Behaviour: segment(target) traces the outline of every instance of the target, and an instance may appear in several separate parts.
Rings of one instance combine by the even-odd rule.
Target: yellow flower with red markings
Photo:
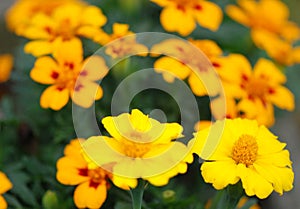
[[[238,6],[232,5],[226,6],[227,14],[236,21],[250,28],[251,30],[251,35],[252,39],[256,45],[266,51],[271,58],[284,65],[290,65],[300,62],[300,52],[299,47],[293,48],[293,42],[300,39],[300,30],[296,23],[289,21],[289,9],[282,1],[276,0],[261,0],[257,1],[247,0],[238,0]]]
[[[186,146],[183,143],[174,141],[181,136],[183,129],[178,123],[161,123],[143,114],[140,110],[134,109],[131,114],[125,113],[115,117],[110,116],[103,118],[102,122],[105,128],[113,138],[97,136],[89,138],[83,145],[85,152],[97,165],[102,166],[108,164],[114,164],[111,171],[114,175],[123,176],[113,182],[117,185],[127,185],[132,188],[136,187],[139,178],[146,180],[156,186],[166,185],[170,178],[187,171],[187,163],[192,162],[193,158]]]
[[[102,13],[101,9],[95,6],[84,6],[76,4],[66,4],[56,8],[51,15],[47,15],[43,13],[39,13],[33,16],[30,21],[28,25],[20,34],[25,37],[31,40],[33,40],[26,44],[24,49],[26,53],[30,53],[35,56],[39,56],[47,54],[52,53],[56,45],[60,45],[64,41],[70,40],[79,36],[93,39],[99,29],[106,23],[107,19]]]
[[[291,111],[294,109],[294,95],[285,87],[283,85],[286,81],[285,75],[277,68],[275,64],[268,60],[263,58],[259,59],[252,70],[251,64],[249,62],[243,55],[232,55],[231,59],[233,67],[231,69],[230,75],[234,74],[231,80],[229,75],[228,80],[222,79],[226,97],[236,99],[238,100],[237,109],[241,117],[246,117],[252,119],[258,119],[259,123],[269,126],[273,124],[274,120],[274,113],[273,104],[279,108]]]
[[[6,209],[8,207],[7,204],[6,200],[3,198],[2,194],[6,193],[9,189],[10,190],[13,186],[11,182],[6,175],[2,172],[0,172],[0,208],[2,209]]]
[[[171,32],[178,32],[180,35],[185,36],[189,35],[196,27],[196,22],[203,27],[211,30],[216,31],[219,27],[223,18],[223,14],[221,8],[215,3],[204,0],[150,0],[157,4],[163,8],[163,9],[160,15],[160,20],[162,25],[166,31]]]
[[[91,106],[95,100],[97,100],[101,98],[103,94],[102,88],[95,81],[102,79],[107,74],[108,69],[103,58],[99,56],[92,56],[84,60],[83,59],[83,51],[81,42],[76,39],[70,40],[72,41],[63,42],[61,46],[54,51],[53,58],[48,56],[44,56],[37,59],[33,68],[30,73],[31,78],[35,81],[42,84],[48,84],[52,85],[44,91],[41,96],[40,103],[43,108],[50,108],[54,110],[58,110],[65,106],[68,103],[70,96],[75,104],[87,108]]]
[[[212,184],[215,188],[219,190],[224,188],[230,184],[234,185],[240,181],[247,195],[250,196],[256,195],[257,197],[262,199],[268,197],[274,190],[280,194],[286,191],[290,191],[293,187],[294,176],[288,150],[284,149],[286,144],[281,142],[264,126],[259,126],[255,120],[239,119],[226,119],[222,121],[218,121],[207,129],[200,131],[195,134],[195,138],[190,143],[194,142],[193,151],[206,161],[201,166],[201,173],[205,181]]]
[[[183,80],[188,78],[188,82],[190,85],[191,89],[195,95],[200,96],[208,95],[208,90],[210,91],[209,95],[216,95],[221,91],[216,84],[219,76],[214,72],[213,67],[223,75],[228,62],[226,57],[222,57],[223,52],[219,46],[214,42],[210,40],[195,40],[189,39],[189,42],[185,42],[177,40],[168,40],[156,45],[152,49],[152,53],[159,52],[170,56],[168,57],[164,56],[155,61],[154,65],[155,71],[162,74],[164,79],[168,82],[173,82],[176,77]]]
[[[75,205],[79,208],[100,208],[106,199],[107,195],[107,191],[111,186],[109,180],[113,180],[113,175],[105,170],[93,164],[91,160],[87,159],[87,158],[82,151],[81,144],[85,139],[74,139],[65,147],[64,152],[64,157],[60,158],[57,162],[57,172],[56,177],[59,182],[65,185],[78,185],[74,192],[74,199]]]
[[[148,48],[144,45],[137,42],[135,34],[131,31],[129,29],[129,25],[127,24],[114,23],[112,27],[113,31],[112,34],[107,34],[100,30],[98,31],[97,35],[95,35],[94,41],[101,44],[101,45],[105,45],[105,53],[109,55],[114,59],[119,58],[117,59],[121,59],[129,55],[135,55],[146,56],[148,53]]]
[[[83,5],[85,4],[81,1],[77,0],[18,0],[10,7],[6,13],[5,17],[6,19],[6,23],[9,29],[19,35],[21,35],[20,33],[27,27],[29,23],[31,18],[38,13],[42,13],[46,15],[51,15],[52,13],[56,8],[65,4],[69,4],[70,3],[79,5]]]
[[[2,83],[8,81],[10,77],[12,68],[13,68],[13,59],[12,55],[8,54],[3,54],[1,55],[0,56],[0,83]]]

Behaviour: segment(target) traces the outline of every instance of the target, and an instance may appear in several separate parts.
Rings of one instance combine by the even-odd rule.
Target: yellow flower
[[[189,35],[196,27],[196,22],[203,27],[211,30],[216,31],[219,27],[223,18],[223,14],[220,7],[214,3],[204,0],[150,0],[153,2],[164,8],[163,9],[160,16],[160,20],[162,25],[166,31],[171,32],[178,32],[180,35],[185,36]]]
[[[53,55],[54,59],[48,56],[44,56],[37,59],[33,68],[30,73],[31,78],[35,81],[42,84],[48,84],[52,85],[49,87],[42,93],[40,101],[41,107],[46,108],[50,108],[54,110],[58,110],[66,105],[70,97],[71,97],[74,103],[80,106],[87,108],[91,106],[95,100],[97,100],[101,98],[103,94],[102,89],[95,81],[102,79],[107,74],[108,69],[103,58],[99,56],[93,56],[83,61],[83,51],[81,42],[74,38],[73,40],[64,42],[55,50]]]
[[[246,26],[251,28],[251,35],[252,39],[256,45],[266,51],[271,58],[284,65],[290,65],[300,62],[300,47],[293,48],[292,43],[300,38],[300,29],[296,24],[288,20],[289,16],[289,9],[284,3],[278,0],[262,0],[258,1],[246,0],[238,0],[239,8],[238,6],[230,5],[226,9],[229,16],[238,22]]]
[[[234,59],[232,59],[234,65],[236,62],[236,66],[232,69],[231,74],[237,75],[230,81],[223,81],[223,85],[225,90],[225,94],[229,97],[235,98],[240,100],[238,107],[241,111],[248,113],[251,115],[256,114],[258,111],[265,114],[266,118],[273,114],[273,105],[277,106],[277,107],[291,111],[294,109],[294,96],[286,87],[282,86],[286,81],[285,75],[277,68],[275,64],[268,60],[262,58],[258,60],[254,67],[252,72],[251,66],[249,62],[246,58],[241,55],[236,55]],[[268,121],[271,125],[272,120]]]
[[[262,49],[266,51],[270,58],[274,59],[277,62],[282,65],[291,66],[291,65],[300,63],[300,46],[293,47],[289,42],[279,38],[275,35],[265,31],[255,31],[251,34],[257,46]]]
[[[127,24],[114,23],[112,27],[113,31],[113,33],[111,34],[107,34],[100,30],[98,32],[96,36],[95,34],[94,41],[100,43],[101,45],[105,45],[105,53],[109,55],[114,59],[118,58],[122,58],[129,55],[135,55],[146,56],[148,52],[148,48],[144,45],[139,43],[136,41],[136,37],[133,32],[129,30],[129,25]]]
[[[35,56],[39,56],[47,54],[52,53],[56,45],[60,45],[64,41],[70,40],[78,36],[81,36],[93,39],[100,27],[104,25],[107,20],[98,7],[94,6],[84,6],[76,4],[65,4],[55,9],[50,16],[43,13],[39,13],[33,16],[30,21],[28,25],[20,34],[25,37],[32,40],[26,44],[24,49],[26,53],[30,53]]]
[[[291,165],[292,163],[289,158],[289,151],[284,149],[287,144],[279,142],[275,136],[264,126],[259,126],[255,120],[241,119],[238,118],[233,120],[229,119],[218,121],[209,128],[195,134],[195,138],[191,142],[195,141],[193,148],[198,155],[206,161],[201,166],[201,173],[205,181],[212,184],[218,190],[225,188],[228,184],[235,184],[241,180],[244,189],[247,195],[251,196],[255,195],[259,198],[265,198],[269,196],[273,190],[281,194],[285,191],[290,191],[293,187],[294,174]]]
[[[151,52],[153,55],[158,54],[163,54],[168,55],[168,57],[164,56],[155,61],[154,66],[155,71],[162,74],[164,79],[168,82],[174,82],[174,79],[177,78],[183,80],[187,78],[190,85],[191,89],[195,95],[199,96],[210,95],[217,95],[221,90],[221,84],[218,76],[213,69],[213,65],[212,65],[210,60],[206,57],[212,58],[212,57],[217,56],[222,52],[220,48],[213,41],[207,40],[190,40],[190,42],[183,41],[175,39],[170,39],[157,44],[152,47]],[[203,51],[204,52],[200,51],[203,47]],[[198,48],[200,45],[202,48]],[[207,57],[205,55],[207,52]]]
[[[13,57],[9,54],[3,54],[1,55],[0,56],[0,83],[6,82],[10,77],[11,72],[13,65]]]
[[[299,39],[300,31],[296,24],[288,20],[289,16],[289,10],[287,6],[283,2],[279,0],[261,0],[257,1],[249,0],[238,0],[238,4],[240,7],[232,5],[227,6],[226,10],[228,15],[236,21],[246,26],[251,28],[251,32],[260,31],[266,31],[272,34],[274,34],[290,42],[292,42]],[[266,38],[265,41],[269,41]]]
[[[109,179],[113,178],[112,174],[99,167],[95,165],[90,161],[86,159],[82,152],[81,143],[83,143],[84,139],[74,139],[65,147],[64,154],[65,156],[61,158],[57,161],[57,172],[56,177],[59,182],[65,185],[78,185],[74,192],[74,202],[78,208],[100,208],[106,199],[107,195],[107,191],[110,187]]]
[[[9,29],[19,35],[20,35],[20,32],[24,30],[28,25],[30,21],[30,20],[34,15],[38,13],[42,13],[47,15],[51,15],[54,10],[58,7],[65,4],[71,3],[73,4],[84,5],[84,3],[78,0],[19,0],[14,3],[12,7],[10,7],[6,13],[6,23]]]
[[[115,117],[105,117],[102,121],[105,128],[113,138],[105,137],[90,137],[83,145],[85,152],[97,165],[114,164],[111,172],[121,177],[113,182],[117,185],[124,184],[132,188],[136,187],[138,177],[148,181],[155,186],[159,186],[166,185],[171,177],[173,177],[180,173],[185,173],[187,170],[187,163],[193,161],[193,156],[189,155],[189,151],[183,143],[174,141],[176,139],[182,136],[182,127],[176,123],[161,123],[149,117],[138,110],[134,109],[131,114],[125,113]]]
[[[12,188],[13,186],[9,179],[7,177],[3,172],[0,172],[0,207],[1,209],[5,209],[7,208],[7,204],[5,200],[2,195],[3,194]]]

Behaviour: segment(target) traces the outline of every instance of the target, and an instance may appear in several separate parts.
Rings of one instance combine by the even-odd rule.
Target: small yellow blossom
[[[56,177],[59,182],[65,185],[78,185],[74,192],[74,199],[75,205],[79,208],[94,208],[92,209],[100,208],[106,199],[107,195],[107,191],[110,187],[109,180],[113,178],[112,174],[97,166],[92,163],[91,161],[87,160],[82,152],[81,143],[83,143],[84,139],[74,139],[65,147],[64,152],[64,157],[60,158],[57,162],[57,172]]]
[[[99,43],[105,47],[105,53],[109,55],[114,59],[119,58],[117,59],[121,59],[127,56],[131,55],[135,55],[146,56],[148,53],[148,48],[144,45],[137,42],[135,34],[131,31],[129,29],[129,25],[127,24],[114,23],[112,27],[113,31],[112,34],[107,34],[100,30],[98,32],[96,36],[95,34],[94,41]]]
[[[30,21],[28,25],[20,34],[25,37],[31,40],[33,40],[26,44],[24,49],[26,53],[30,53],[35,56],[39,56],[47,54],[52,53],[56,45],[60,45],[64,41],[70,40],[79,36],[93,39],[100,27],[101,27],[105,24],[107,20],[98,7],[94,6],[83,6],[75,4],[65,4],[55,9],[50,16],[43,13],[39,13],[33,16]]]
[[[213,69],[214,68],[224,74],[224,68],[227,58],[220,59],[222,51],[216,43],[210,40],[195,40],[189,39],[189,42],[185,42],[177,40],[168,40],[156,45],[152,49],[152,53],[159,52],[170,56],[168,57],[162,57],[155,61],[154,65],[155,71],[162,74],[164,79],[168,82],[173,82],[176,77],[182,80],[187,78],[193,93],[198,96],[211,95],[217,95],[220,91],[218,84],[219,79],[218,76]]]
[[[81,42],[76,39],[69,41],[63,42],[61,46],[55,50],[53,55],[54,59],[48,56],[44,56],[37,59],[33,68],[30,73],[31,78],[35,81],[42,84],[48,84],[52,85],[44,91],[41,96],[40,103],[43,108],[50,108],[54,110],[58,110],[65,106],[71,97],[73,102],[78,105],[87,108],[91,106],[95,100],[97,100],[101,98],[103,94],[102,89],[95,81],[102,79],[107,74],[108,69],[103,58],[99,56],[93,56],[83,61],[83,51]]]
[[[223,18],[223,14],[221,8],[215,3],[204,0],[150,0],[157,4],[163,8],[163,9],[160,15],[160,20],[162,25],[166,31],[171,32],[178,32],[180,35],[185,36],[189,35],[196,27],[196,22],[203,27],[211,30],[216,31],[219,27]]]
[[[241,55],[236,55],[232,62],[237,64],[232,69],[230,75],[235,74],[234,79],[227,81],[223,81],[223,86],[227,97],[237,99],[239,100],[238,106],[238,111],[243,111],[250,119],[259,113],[262,118],[260,120],[262,124],[270,125],[274,122],[273,117],[273,104],[279,108],[291,111],[294,109],[294,95],[285,87],[283,85],[286,81],[285,75],[277,68],[275,64],[268,60],[262,58],[258,60],[253,69],[247,59]]]
[[[18,0],[12,5],[14,6],[10,7],[6,13],[6,23],[9,29],[19,35],[28,25],[30,21],[30,20],[34,15],[38,13],[42,13],[46,15],[51,15],[54,10],[58,7],[62,5],[71,3],[74,4],[83,5],[85,4],[81,1],[77,0]]]
[[[201,166],[201,173],[205,181],[212,184],[215,188],[219,190],[224,188],[230,184],[236,184],[241,180],[243,188],[248,196],[256,195],[257,197],[262,199],[268,197],[274,190],[282,195],[284,191],[290,191],[293,187],[294,174],[292,168],[288,150],[283,149],[287,144],[279,142],[275,136],[264,126],[259,126],[255,120],[241,119],[239,118],[234,120],[228,119],[214,123],[210,128],[200,131],[195,134],[195,138],[190,143],[194,142],[193,151],[206,161]]]
[[[1,55],[0,56],[0,83],[6,82],[10,77],[11,71],[13,67],[13,57],[9,54],[3,54]]]
[[[105,137],[91,137],[82,145],[86,153],[97,165],[114,164],[112,174],[128,178],[119,178],[119,182],[113,181],[117,185],[124,184],[133,188],[137,186],[138,177],[148,181],[155,186],[159,186],[166,185],[171,177],[173,177],[180,173],[185,173],[187,170],[187,163],[192,161],[193,157],[187,148],[183,143],[174,141],[176,139],[182,136],[182,127],[176,123],[161,123],[149,117],[138,110],[134,109],[131,114],[125,113],[115,117],[105,117],[102,121],[105,128],[113,138]]]
[[[2,194],[3,194],[12,188],[13,186],[12,184],[6,175],[2,172],[0,172],[0,208],[2,209],[6,209],[7,207],[7,203],[3,197]]]

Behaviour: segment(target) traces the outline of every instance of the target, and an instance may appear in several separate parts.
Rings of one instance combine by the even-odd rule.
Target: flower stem
[[[145,185],[145,181],[143,180],[139,180],[138,184],[136,188],[130,190],[131,194],[132,202],[133,209],[140,209],[142,208],[143,196]]]
[[[235,209],[240,199],[243,195],[243,189],[241,184],[240,182],[235,185],[230,185],[225,189],[217,192],[217,193],[213,201],[212,205],[210,209]]]

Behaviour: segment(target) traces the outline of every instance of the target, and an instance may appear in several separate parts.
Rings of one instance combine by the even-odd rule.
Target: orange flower
[[[161,12],[160,19],[162,25],[166,31],[171,32],[178,32],[180,35],[185,36],[189,35],[196,27],[196,22],[205,28],[215,31],[218,29],[223,17],[222,11],[220,7],[214,3],[204,0],[150,0],[157,4],[162,7],[163,7],[163,11]]]
[[[31,78],[35,81],[42,84],[51,84],[51,86],[46,89],[41,96],[40,103],[43,108],[50,108],[54,110],[58,110],[66,105],[70,96],[74,103],[80,106],[87,108],[91,106],[95,100],[97,100],[101,98],[103,94],[102,89],[95,81],[102,79],[108,71],[108,69],[103,58],[99,56],[93,56],[83,61],[83,51],[81,42],[76,39],[70,40],[72,41],[63,42],[61,46],[54,51],[53,58],[47,56],[41,57],[36,60],[35,65],[30,74]]]
[[[30,20],[34,15],[38,13],[42,13],[46,15],[51,15],[54,10],[58,7],[65,4],[71,3],[73,4],[84,5],[84,3],[78,0],[17,0],[13,5],[6,13],[6,23],[9,29],[19,35],[28,25],[30,21]]]
[[[57,172],[56,176],[58,181],[63,184],[68,185],[78,185],[74,192],[74,199],[75,205],[79,208],[100,208],[106,199],[107,195],[107,191],[110,187],[108,180],[112,178],[112,174],[106,171],[99,167],[94,164],[84,156],[81,150],[81,143],[85,140],[81,139],[75,139],[70,142],[65,148],[64,153],[65,156],[61,158],[57,161]]]
[[[274,120],[274,114],[273,105],[277,106],[277,107],[291,111],[294,109],[294,95],[285,87],[283,85],[286,81],[285,75],[281,73],[274,63],[266,59],[259,59],[253,70],[248,60],[243,55],[235,55],[232,58],[232,64],[235,65],[231,70],[230,75],[235,74],[231,80],[223,80],[223,86],[225,90],[226,97],[237,99],[239,101],[236,107],[239,114],[242,113],[241,116],[258,120],[260,124],[264,124],[269,126],[273,124]]]
[[[100,43],[101,45],[105,45],[105,53],[109,55],[114,59],[118,58],[121,59],[126,56],[129,55],[135,55],[146,56],[148,53],[148,48],[144,45],[137,42],[135,34],[131,31],[129,29],[129,25],[127,24],[114,23],[112,27],[113,29],[113,33],[109,35],[100,30],[98,31],[97,35],[95,35],[94,41]]]
[[[12,183],[10,181],[4,173],[0,172],[0,207],[1,209],[5,209],[7,208],[7,204],[5,200],[2,196],[2,194],[3,194],[9,190],[13,187]]]
[[[76,4],[65,4],[55,9],[50,16],[43,13],[39,13],[33,16],[30,21],[28,26],[19,34],[29,39],[33,40],[26,44],[24,49],[26,53],[30,53],[35,56],[39,56],[47,54],[52,53],[56,45],[60,45],[64,41],[70,40],[78,36],[82,36],[84,37],[93,39],[94,36],[99,29],[101,27],[105,24],[107,20],[98,7],[94,6],[84,6]]]
[[[2,54],[4,55],[0,55],[0,83],[5,82],[10,78],[11,71],[13,66],[13,57],[9,54]]]
[[[254,41],[255,45],[265,50],[270,57],[279,63],[285,65],[291,65],[296,63],[300,63],[300,47],[293,48],[293,42],[300,39],[300,28],[293,22],[289,21],[289,9],[284,3],[278,0],[261,0],[257,1],[249,0],[238,0],[238,6],[231,5],[227,6],[226,10],[229,16],[236,21],[250,28],[252,40]]]
[[[221,83],[218,76],[214,70],[212,65],[209,59],[205,55],[202,51],[193,44],[189,42],[177,39],[169,39],[157,44],[152,47],[151,52],[154,56],[157,54],[163,54],[168,55],[158,59],[154,64],[155,71],[162,74],[164,79],[168,82],[173,82],[176,77],[183,80],[187,78],[191,88],[194,94],[198,96],[211,95],[211,96],[216,95],[221,92]],[[207,48],[207,52],[211,52],[211,56],[215,53],[219,54],[219,49],[217,45],[212,42],[208,40],[203,40],[203,42],[197,42],[198,45],[203,44]]]

